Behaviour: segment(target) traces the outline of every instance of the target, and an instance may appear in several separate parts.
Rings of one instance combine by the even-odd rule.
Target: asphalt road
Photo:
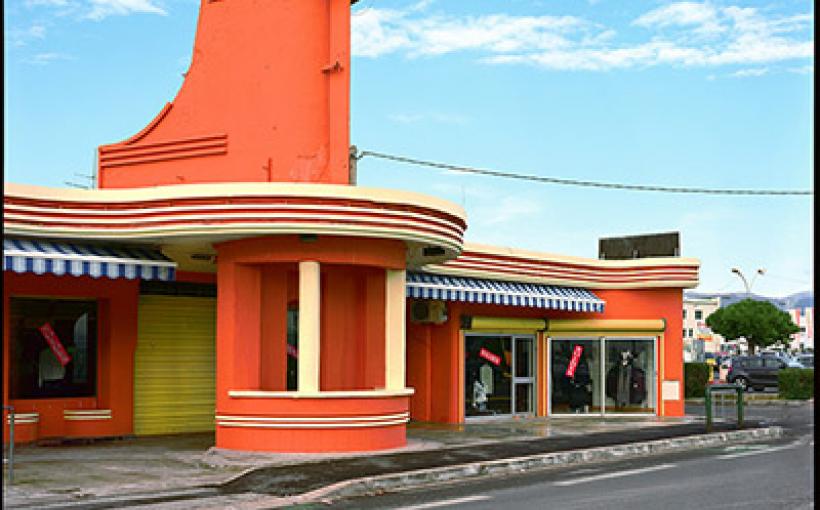
[[[763,443],[739,445],[566,469],[556,469],[525,473],[517,476],[477,480],[373,497],[344,500],[315,507],[343,509],[433,509],[437,508],[504,509],[630,509],[802,509],[814,508],[814,433],[813,404],[797,407],[775,406],[750,406],[746,411],[747,416],[785,427],[787,434],[780,440]],[[688,414],[702,413],[702,407],[693,407]]]

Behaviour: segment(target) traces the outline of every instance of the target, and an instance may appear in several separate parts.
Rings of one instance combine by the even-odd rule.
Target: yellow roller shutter
[[[215,386],[215,298],[144,295],[140,297],[138,340],[135,357],[134,416],[134,434],[147,435],[209,431],[214,430]]]

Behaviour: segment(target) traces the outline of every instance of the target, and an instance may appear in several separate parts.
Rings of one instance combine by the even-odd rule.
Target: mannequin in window
[[[628,350],[620,352],[620,359],[616,365],[611,368],[607,374],[607,396],[615,401],[615,407],[626,407],[632,404],[642,404],[646,397],[645,376],[644,371],[637,366],[634,361],[634,354]]]
[[[591,377],[586,354],[584,352],[579,360],[574,375],[568,378],[569,394],[569,406],[571,412],[579,413],[583,411],[587,412],[592,402],[592,398]]]

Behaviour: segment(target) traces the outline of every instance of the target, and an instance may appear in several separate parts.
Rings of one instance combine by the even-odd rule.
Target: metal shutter
[[[215,314],[216,302],[215,298],[141,295],[139,305],[138,341],[135,356],[134,397],[134,434],[149,435],[209,431],[214,431],[215,393]]]

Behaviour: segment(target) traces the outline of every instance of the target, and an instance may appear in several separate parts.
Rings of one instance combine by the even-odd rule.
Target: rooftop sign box
[[[664,233],[605,238],[599,239],[599,259],[614,260],[621,260],[651,257],[680,257],[680,237],[679,232]]]

